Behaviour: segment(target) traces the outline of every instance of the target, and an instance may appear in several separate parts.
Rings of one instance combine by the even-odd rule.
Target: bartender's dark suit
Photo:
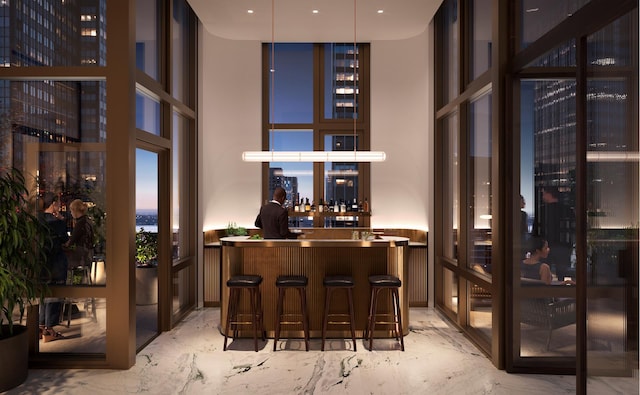
[[[277,201],[272,200],[261,207],[260,211],[255,221],[255,226],[259,228],[263,229],[263,235],[264,239],[277,239],[296,238],[297,234],[290,232],[288,225],[288,215],[287,210],[280,205]]]

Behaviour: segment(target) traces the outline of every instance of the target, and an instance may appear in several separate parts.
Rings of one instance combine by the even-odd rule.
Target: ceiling
[[[277,42],[354,42],[354,37],[360,42],[368,42],[376,40],[392,40],[405,39],[416,36],[424,31],[443,0],[361,0],[355,4],[356,13],[354,33],[354,0],[274,0],[275,6],[272,13],[272,1],[266,0],[187,0],[209,33],[222,38],[237,40],[254,40],[269,42],[273,39]],[[247,13],[250,8],[254,13]],[[319,12],[313,14],[314,9]]]

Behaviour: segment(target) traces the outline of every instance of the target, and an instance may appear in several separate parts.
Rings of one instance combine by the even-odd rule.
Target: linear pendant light
[[[358,67],[357,56],[356,23],[356,0],[354,0],[354,46],[353,53],[354,57],[353,64],[353,128],[354,147],[353,151],[246,151],[242,153],[242,160],[248,162],[381,162],[386,160],[386,153],[382,151],[358,151],[356,147],[357,138],[356,128],[357,80],[356,76]],[[273,111],[274,101],[273,97],[274,87],[274,75],[275,71],[274,62],[275,53],[274,46],[274,30],[275,0],[272,0],[272,20],[271,61],[270,75],[271,77],[271,101],[270,105],[272,122],[271,126],[270,135],[274,132],[274,123]]]

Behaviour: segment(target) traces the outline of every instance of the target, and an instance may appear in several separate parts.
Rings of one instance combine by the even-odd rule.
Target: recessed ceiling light
[[[247,12],[249,14],[253,14],[254,12],[254,10],[250,9],[248,9]]]
[[[383,9],[379,9],[378,8],[377,13],[380,14],[384,13],[384,10]]]
[[[313,10],[312,11],[313,14],[318,14],[319,12],[319,10],[315,9]]]

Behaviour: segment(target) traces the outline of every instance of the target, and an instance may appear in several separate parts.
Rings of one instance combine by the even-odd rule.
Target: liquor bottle
[[[363,204],[362,199],[360,202],[359,200],[358,206],[358,210],[359,212],[363,212]]]
[[[351,211],[353,212],[357,212],[358,210],[358,206],[357,199],[354,197],[353,201],[351,205]]]
[[[367,198],[364,199],[363,207],[363,211],[365,212],[369,212],[369,204],[367,200]]]
[[[311,210],[311,205],[309,201],[309,198],[306,198],[305,205],[305,210],[303,211],[308,212],[312,211]]]
[[[298,212],[300,211],[299,209],[299,205],[297,199],[294,202],[294,212]]]
[[[316,212],[316,208],[315,201],[312,200],[310,210],[312,212]]]
[[[342,213],[346,212],[346,205],[344,201],[344,199],[343,201],[341,198],[340,203],[339,211]]]
[[[336,199],[333,206],[333,212],[338,212],[340,211],[339,209],[338,202]]]
[[[326,201],[325,200],[324,207],[324,212],[328,212],[330,209]]]
[[[323,198],[320,198],[319,204],[317,208],[318,212],[322,213],[324,211],[324,207]]]

